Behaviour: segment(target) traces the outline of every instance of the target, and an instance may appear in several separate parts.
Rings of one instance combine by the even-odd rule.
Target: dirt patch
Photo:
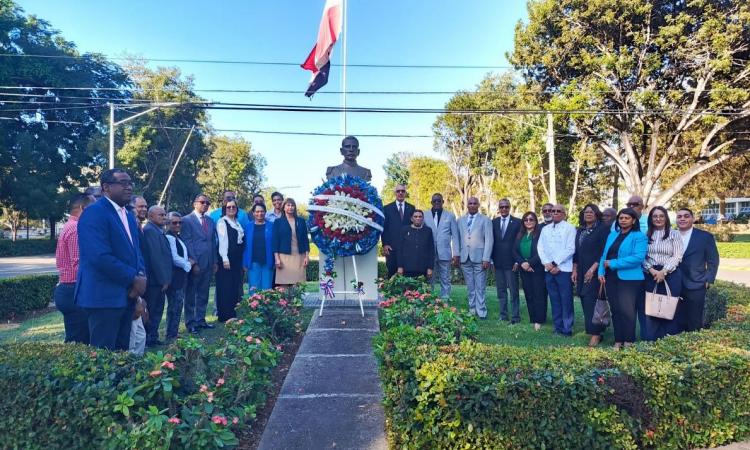
[[[274,369],[272,376],[272,384],[267,391],[268,399],[264,406],[257,411],[256,417],[250,426],[239,434],[239,445],[237,448],[241,450],[253,450],[257,449],[267,422],[270,417],[287,374],[304,337],[304,333],[300,333],[293,341],[284,345],[284,353],[280,362]]]

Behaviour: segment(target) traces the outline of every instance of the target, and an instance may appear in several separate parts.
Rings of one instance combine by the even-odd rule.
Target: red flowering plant
[[[302,322],[300,314],[302,306],[302,295],[303,289],[299,284],[290,288],[280,288],[256,292],[241,301],[236,308],[238,319],[234,319],[227,322],[227,328],[230,334],[234,333],[243,337],[260,335],[269,336],[274,344],[281,344],[291,339],[301,331]]]

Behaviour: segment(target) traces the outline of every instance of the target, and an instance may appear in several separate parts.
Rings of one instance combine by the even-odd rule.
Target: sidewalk
[[[325,309],[322,318],[316,312],[290,369],[263,434],[258,448],[262,450],[281,449],[387,449],[387,442],[384,429],[384,412],[381,404],[382,394],[377,371],[377,364],[371,348],[371,338],[379,332],[376,308],[365,308],[365,318],[361,317],[359,308],[335,308]]]
[[[722,258],[720,262],[717,278],[721,280],[730,281],[743,284],[750,287],[750,259],[732,258]]]

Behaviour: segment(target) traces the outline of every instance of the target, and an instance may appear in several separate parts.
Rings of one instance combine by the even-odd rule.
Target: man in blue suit
[[[694,219],[693,212],[687,208],[682,208],[677,211],[676,218],[677,226],[683,241],[683,255],[679,268],[682,272],[682,282],[683,286],[681,295],[683,300],[679,303],[676,318],[682,331],[693,331],[701,329],[703,326],[706,292],[710,284],[715,282],[719,264],[719,255],[715,240],[712,234],[693,227]]]
[[[100,180],[104,196],[84,211],[80,218],[78,227],[80,260],[75,298],[78,305],[87,311],[91,346],[116,350],[128,350],[129,338],[135,299],[144,294],[146,287],[145,267],[140,248],[138,228],[135,218],[125,207],[131,199],[133,183],[130,177],[124,170],[115,168],[102,172]]]

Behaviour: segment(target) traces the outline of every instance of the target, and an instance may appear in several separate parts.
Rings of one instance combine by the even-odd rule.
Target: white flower
[[[346,215],[333,213],[327,213],[322,217],[326,227],[333,231],[340,230],[346,233],[357,233],[363,231],[367,226],[366,224]],[[345,210],[360,217],[366,217],[370,213],[369,209],[357,205],[346,201],[340,200],[330,199],[327,206],[334,208]],[[349,197],[349,195],[341,192],[335,192],[335,196]]]

